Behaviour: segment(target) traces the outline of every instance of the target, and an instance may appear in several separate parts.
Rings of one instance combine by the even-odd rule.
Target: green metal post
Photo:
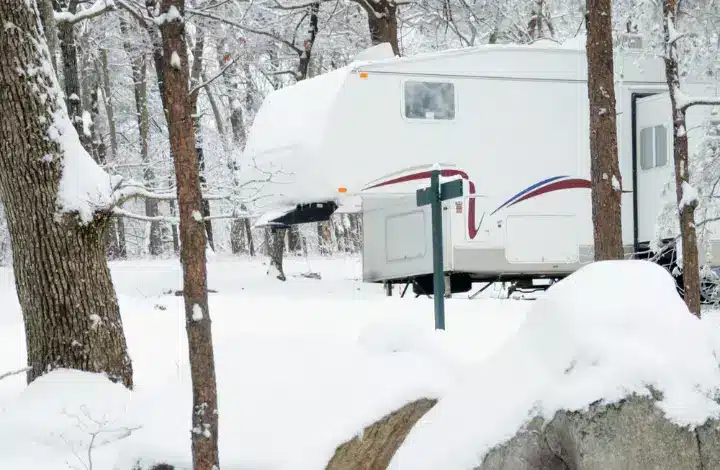
[[[445,330],[444,299],[445,289],[443,261],[442,217],[442,208],[440,180],[440,170],[433,170],[431,174],[431,183],[430,187],[431,197],[431,217],[432,233],[433,255],[433,271],[434,291],[433,295],[435,311],[435,328]]]

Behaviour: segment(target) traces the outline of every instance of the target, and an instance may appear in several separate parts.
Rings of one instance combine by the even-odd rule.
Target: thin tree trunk
[[[144,164],[143,173],[143,184],[151,190],[156,188],[156,176],[149,158],[149,117],[148,108],[147,61],[144,53],[134,54],[130,42],[125,40],[124,48],[130,60],[132,73],[135,104],[140,140],[140,152],[141,160]],[[150,233],[147,247],[150,254],[154,256],[162,254],[162,230],[159,221],[151,221],[150,226]],[[157,217],[159,213],[159,204],[157,200],[146,198],[144,202],[146,217]],[[121,18],[120,25],[121,31],[126,38],[130,36],[129,25]]]
[[[13,260],[17,291],[24,318],[30,381],[54,369],[69,368],[106,374],[111,379],[132,388],[132,366],[129,358],[117,300],[106,259],[105,232],[109,213],[96,213],[92,221],[83,226],[72,213],[57,218],[56,201],[65,155],[59,143],[49,138],[51,127],[63,122],[72,129],[51,62],[45,39],[39,28],[39,14],[33,1],[31,9],[24,0],[5,0],[0,3],[0,18],[15,27],[5,29],[0,36],[0,122],[0,193],[6,212],[13,245]],[[17,74],[17,64],[28,64],[36,73]],[[80,139],[72,130],[64,139]]]
[[[111,86],[108,59],[108,53],[107,49],[102,49],[101,52],[100,64],[101,68],[98,72],[102,78],[102,83],[104,103],[108,122],[108,127],[112,157],[114,161],[118,158],[118,149],[117,134],[114,110],[114,104],[111,93]]]
[[[195,143],[195,132],[192,115],[193,106],[189,94],[189,75],[187,50],[185,38],[184,18],[185,0],[163,0],[161,6],[161,13],[166,14],[171,7],[178,10],[181,20],[167,21],[160,27],[162,36],[163,54],[164,89],[171,149],[174,159],[180,219],[181,258],[184,278],[183,293],[184,298],[193,394],[192,437],[193,469],[198,470],[211,470],[219,467],[217,395],[211,325],[208,302],[206,258],[206,231],[199,217],[201,213],[201,194],[199,169]]]
[[[117,131],[116,127],[114,102],[112,98],[112,94],[107,49],[102,49],[100,59],[96,66],[97,73],[102,77],[102,85],[104,104],[107,116],[110,145],[112,160],[116,162],[119,157],[118,152]],[[113,258],[126,259],[127,253],[125,235],[124,221],[122,217],[112,217],[108,230],[109,255]]]
[[[675,0],[663,0],[665,47],[664,59],[673,119],[674,166],[675,170],[676,196],[678,205],[682,243],[682,270],[684,298],[690,312],[699,317],[701,312],[699,256],[694,215],[698,200],[693,197],[684,198],[686,191],[692,191],[690,184],[688,143],[685,110],[678,107],[676,92],[680,89],[677,43],[677,39],[675,31],[676,5]]]
[[[594,246],[595,260],[623,259],[624,255],[622,242],[621,219],[621,186],[622,182],[618,161],[616,126],[616,103],[614,89],[614,77],[611,14],[611,0],[587,0],[587,31],[588,93],[589,98],[592,195],[592,213],[594,232]]]
[[[196,150],[199,167],[200,177],[200,188],[201,192],[207,189],[207,182],[205,172],[205,161],[203,149],[202,129],[200,117],[197,107],[198,98],[200,91],[198,90],[189,97],[190,100],[196,138]],[[190,79],[190,86],[194,87],[199,84],[202,76],[204,45],[205,34],[202,28],[196,27],[196,42],[193,48],[193,61]],[[211,213],[209,200],[201,199],[201,212],[202,216],[205,220],[204,224],[206,231],[207,241],[211,249],[215,251],[214,239],[210,217]]]
[[[58,26],[58,34],[63,64],[63,70],[64,86],[67,103],[68,113],[75,128],[85,149],[90,151],[91,147],[91,138],[83,133],[82,108],[78,61],[77,46],[75,37],[74,26],[71,22],[61,22]],[[69,12],[73,14],[77,13],[77,0],[72,0],[68,3],[62,0],[55,0],[55,8],[58,12],[66,5]]]

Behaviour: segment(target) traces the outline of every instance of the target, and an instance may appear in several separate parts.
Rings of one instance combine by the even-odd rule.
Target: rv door
[[[637,194],[637,207],[638,241],[642,243],[652,241],[655,237],[655,230],[657,219],[667,199],[663,194],[664,187],[672,177],[672,158],[673,153],[672,138],[672,119],[671,106],[668,94],[660,94],[636,100],[635,132],[636,138],[636,158],[634,170],[637,176],[635,190]],[[667,197],[675,198],[674,194]]]

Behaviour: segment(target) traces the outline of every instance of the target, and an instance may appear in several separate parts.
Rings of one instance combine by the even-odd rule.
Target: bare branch
[[[119,216],[125,217],[146,222],[164,222],[168,223],[175,224],[179,223],[179,218],[171,216],[145,216],[138,214],[116,207],[112,211],[114,215]]]
[[[248,32],[268,37],[279,42],[280,42],[300,55],[303,51],[292,43],[284,39],[269,32],[251,28],[234,21],[204,11],[192,9],[187,9],[186,13],[213,19],[238,28]]]
[[[274,8],[282,10],[294,10],[305,9],[310,7],[316,3],[323,3],[329,0],[322,0],[319,2],[312,1],[307,3],[305,3],[298,5],[285,5],[281,4],[279,0],[274,0],[275,6]]]
[[[203,82],[196,85],[189,90],[189,96],[191,96],[198,91],[204,87],[208,86],[214,81],[225,73],[231,66],[235,64],[235,59],[231,59],[223,68],[210,78]]]

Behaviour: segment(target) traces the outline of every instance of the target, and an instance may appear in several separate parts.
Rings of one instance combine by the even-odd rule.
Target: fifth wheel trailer
[[[441,163],[443,181],[462,179],[464,196],[443,202],[444,267],[451,292],[469,291],[472,281],[509,281],[528,283],[535,279],[560,279],[593,260],[593,230],[591,214],[589,128],[586,57],[584,49],[542,45],[520,46],[490,45],[415,56],[354,62],[345,67],[270,93],[255,118],[241,163],[250,180],[266,176],[270,181],[258,189],[256,210],[265,212],[256,225],[284,226],[327,219],[334,211],[363,212],[363,280],[367,282],[413,282],[423,291],[431,293],[432,256],[429,206],[416,207],[415,190],[429,185],[430,166]],[[669,239],[674,233],[660,233],[656,222],[665,200],[674,200],[674,193],[663,196],[663,188],[673,177],[672,121],[662,58],[629,51],[615,55],[618,145],[622,184],[622,224],[623,243],[627,258],[647,252],[656,238]],[[709,107],[690,107],[687,128],[691,155],[702,137]],[[684,85],[684,92],[695,96],[715,96],[712,84],[692,83]],[[711,261],[720,259],[720,239],[711,240]]]

